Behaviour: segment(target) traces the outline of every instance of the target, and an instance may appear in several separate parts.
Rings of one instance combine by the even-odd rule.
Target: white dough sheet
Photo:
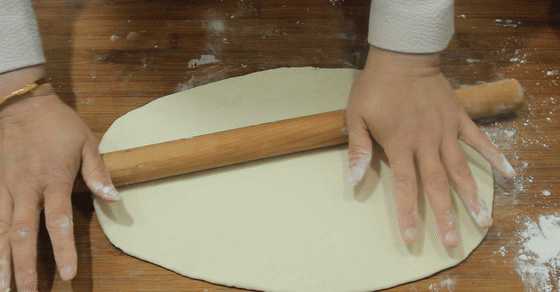
[[[110,204],[97,200],[95,206],[98,219],[110,242],[126,253],[186,276],[228,286],[267,291],[368,291],[391,287],[425,277],[460,263],[481,243],[487,231],[479,229],[456,194],[452,192],[454,206],[458,219],[458,227],[462,240],[460,246],[450,251],[444,248],[437,237],[432,211],[421,194],[420,204],[421,230],[419,242],[409,248],[401,241],[397,226],[391,181],[391,170],[377,154],[363,183],[354,189],[347,182],[347,150],[345,145],[254,162],[127,187],[121,190],[122,201]],[[160,98],[119,118],[102,138],[101,151],[108,152],[285,119],[343,109],[357,71],[345,69],[281,68],[224,80]],[[464,147],[481,196],[490,205],[493,200],[493,178],[490,166],[474,150]]]

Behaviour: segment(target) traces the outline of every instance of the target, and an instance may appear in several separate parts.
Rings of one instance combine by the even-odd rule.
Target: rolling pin
[[[272,157],[343,144],[347,143],[348,138],[345,132],[345,114],[343,110],[330,112],[295,118],[204,135],[103,154],[103,158],[116,186],[123,186],[139,183],[231,165]],[[454,92],[458,101],[473,119],[486,118],[511,113],[523,106],[525,100],[522,88],[518,81],[511,79],[479,85],[459,88]],[[77,190],[85,190],[83,183],[78,182]]]

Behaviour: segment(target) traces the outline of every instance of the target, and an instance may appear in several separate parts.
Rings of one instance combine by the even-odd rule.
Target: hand
[[[439,55],[416,55],[395,53],[379,49],[371,48],[366,67],[354,84],[347,109],[347,122],[349,137],[350,182],[355,185],[360,182],[370,162],[372,155],[372,137],[383,147],[394,175],[394,188],[399,227],[403,240],[407,243],[412,243],[417,239],[418,201],[417,178],[421,180],[425,194],[434,212],[439,237],[445,246],[452,247],[457,246],[460,240],[456,227],[448,181],[451,181],[477,224],[482,227],[488,227],[493,223],[487,203],[480,199],[477,194],[477,187],[466,161],[464,154],[458,142],[459,138],[477,150],[506,178],[512,178],[516,174],[505,158],[471,120],[454,98],[454,93],[449,83],[439,69]]]
[[[49,89],[42,87],[31,96],[17,97],[0,106],[0,291],[9,291],[11,275],[10,263],[12,259],[18,291],[37,291],[36,256],[38,224],[41,209],[44,205],[47,228],[52,244],[59,273],[63,280],[70,280],[75,276],[77,268],[77,258],[73,234],[71,195],[74,180],[80,168],[85,181],[89,187],[97,196],[110,201],[117,200],[118,196],[98,151],[98,144],[94,136],[74,111],[67,106]],[[9,77],[0,75],[0,94],[12,91],[4,89],[14,84],[4,80],[22,80],[26,77],[14,78],[13,73],[28,77],[28,72],[11,73]]]

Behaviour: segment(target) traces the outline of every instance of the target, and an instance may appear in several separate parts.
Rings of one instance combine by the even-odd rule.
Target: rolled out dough
[[[270,291],[369,291],[393,286],[425,277],[456,264],[465,259],[482,240],[487,231],[478,229],[455,194],[453,198],[459,221],[458,227],[463,240],[461,246],[449,253],[444,249],[436,235],[430,207],[421,199],[422,234],[419,243],[409,249],[400,240],[395,219],[390,170],[384,162],[375,162],[379,175],[370,170],[363,184],[354,191],[346,182],[347,157],[345,146],[251,163],[129,187],[122,190],[123,201],[110,205],[95,201],[95,208],[103,230],[111,242],[126,253],[164,267],[186,276],[224,285]],[[266,71],[214,83],[161,98],[118,119],[107,132],[101,143],[102,152],[112,151],[283,119],[335,110],[344,108],[352,81],[357,71],[342,69],[289,68]],[[493,198],[493,180],[490,167],[476,152],[465,148],[482,197],[489,203]]]

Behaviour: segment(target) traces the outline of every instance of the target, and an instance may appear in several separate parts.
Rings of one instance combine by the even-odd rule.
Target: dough
[[[347,157],[345,146],[240,165],[129,187],[122,190],[123,201],[112,205],[94,202],[99,221],[110,242],[128,254],[146,260],[186,276],[224,285],[270,291],[367,291],[389,287],[422,278],[457,264],[466,258],[481,241],[487,232],[478,229],[457,196],[453,194],[462,244],[449,254],[437,239],[431,209],[421,200],[422,233],[420,242],[410,249],[401,242],[396,224],[390,170],[385,163],[378,161],[373,164],[380,175],[370,170],[364,183],[354,191],[346,182]],[[107,132],[101,143],[101,152],[106,152],[283,119],[344,108],[349,90],[356,71],[345,69],[290,68],[266,71],[214,83],[161,98],[118,119]],[[491,204],[493,197],[493,180],[490,167],[478,154],[467,148],[468,157],[482,197]]]

